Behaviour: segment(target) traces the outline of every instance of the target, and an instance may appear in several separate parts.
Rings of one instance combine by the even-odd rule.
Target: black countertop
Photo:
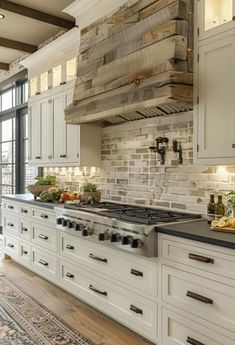
[[[32,194],[15,194],[11,195],[3,195],[2,198],[11,200],[13,203],[13,201],[18,202],[16,201],[30,204],[38,207],[43,207],[47,208],[52,209],[55,207],[63,207],[63,204],[56,202],[58,203],[48,202],[43,202],[39,200],[35,200]]]
[[[201,219],[203,220],[197,220],[183,223],[179,224],[164,225],[160,226],[156,226],[155,230],[156,232],[170,235],[197,241],[219,246],[235,249],[235,233],[225,233],[213,231],[210,229],[210,225],[208,225],[207,220]]]

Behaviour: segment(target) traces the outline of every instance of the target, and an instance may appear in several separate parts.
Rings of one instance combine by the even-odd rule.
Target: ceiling
[[[9,69],[9,64],[13,61],[30,52],[31,53],[36,50],[38,45],[42,43],[59,32],[67,30],[74,25],[74,19],[61,11],[75,0],[15,0],[7,1],[5,0],[0,2],[0,14],[2,14],[6,17],[0,21],[0,71]],[[20,7],[22,6],[41,12],[39,13],[31,12],[27,9]],[[25,49],[25,45],[17,45],[18,42],[27,44]],[[30,12],[30,17],[27,15]]]

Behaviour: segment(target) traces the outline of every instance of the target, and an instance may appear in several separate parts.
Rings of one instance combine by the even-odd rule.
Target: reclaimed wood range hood
[[[131,0],[110,15],[81,30],[80,59],[78,65],[76,82],[73,103],[66,108],[65,113],[66,122],[70,124],[98,123],[106,126],[134,120],[192,110],[193,106],[193,0],[142,0],[134,2]]]

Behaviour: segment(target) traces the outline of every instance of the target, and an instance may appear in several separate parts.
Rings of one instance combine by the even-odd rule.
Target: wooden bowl
[[[52,187],[54,186],[50,185],[38,185],[32,184],[34,185],[28,185],[27,188],[29,192],[33,194],[35,199],[40,196],[40,195],[43,191],[47,191]]]

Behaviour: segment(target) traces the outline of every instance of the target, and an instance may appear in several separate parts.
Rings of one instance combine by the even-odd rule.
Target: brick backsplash
[[[229,173],[220,173],[218,167],[214,167],[193,165],[193,117],[192,112],[171,116],[148,119],[111,127],[104,128],[102,132],[102,162],[101,167],[49,168],[44,169],[44,175],[52,174],[57,176],[57,182],[60,187],[72,190],[81,190],[83,182],[90,181],[97,184],[102,193],[103,199],[127,203],[168,207],[196,212],[205,213],[210,193],[214,192],[224,194],[231,190],[235,190],[235,167],[229,167]],[[162,166],[159,159],[159,155],[149,151],[149,147],[156,143],[154,139],[159,136],[165,136],[169,138],[169,143],[166,156],[166,164]],[[177,139],[182,144],[183,152],[183,165],[177,165],[177,154],[172,151],[172,139]]]

